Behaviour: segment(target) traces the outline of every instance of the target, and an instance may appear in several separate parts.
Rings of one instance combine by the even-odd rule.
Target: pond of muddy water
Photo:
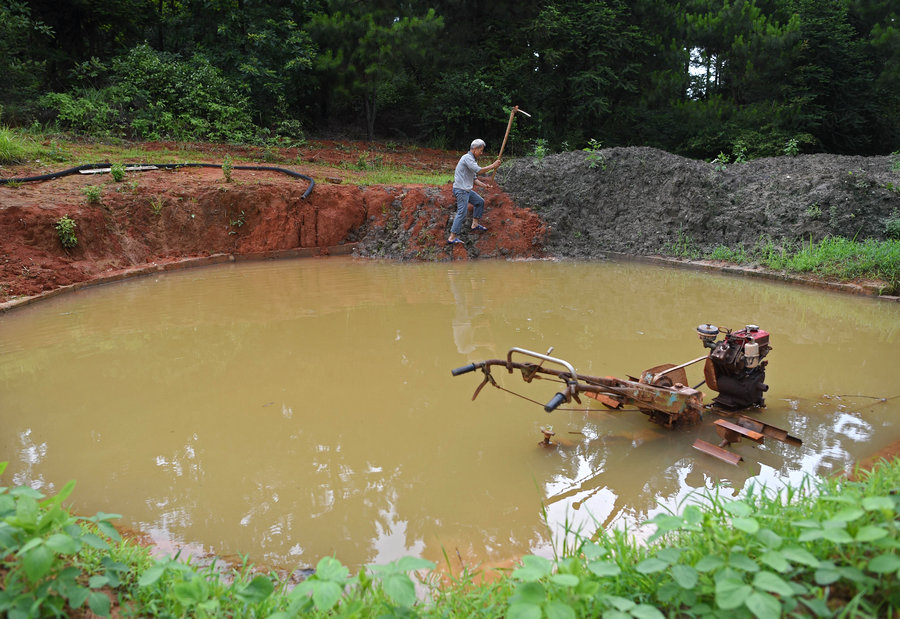
[[[163,551],[249,555],[250,561],[288,569],[307,568],[329,554],[352,568],[414,555],[442,563],[443,553],[468,565],[504,563],[525,553],[551,554],[564,523],[589,535],[599,527],[632,526],[718,483],[735,495],[752,483],[799,484],[805,475],[834,475],[900,438],[900,399],[876,400],[900,394],[900,308],[895,304],[769,282],[631,263],[492,262],[424,264],[375,263],[335,258],[230,265],[168,273],[61,296],[0,316],[0,461],[10,461],[3,484],[27,484],[51,495],[70,479],[77,480],[73,506],[80,513],[123,513],[122,524],[145,531]],[[732,447],[746,459],[732,467],[690,447],[696,437],[719,442],[710,422],[681,432],[654,426],[639,412],[609,413],[596,402],[549,415],[538,405],[488,386],[471,402],[480,372],[451,378],[450,369],[521,347],[569,360],[581,374],[624,377],[662,363],[680,363],[705,354],[694,328],[705,322],[737,329],[751,322],[772,333],[766,410],[752,413],[804,440],[803,447],[745,442]],[[494,371],[499,384],[544,404],[559,385]],[[541,426],[551,423],[556,434],[552,448],[539,447]],[[691,385],[702,381],[699,366],[687,372]]]

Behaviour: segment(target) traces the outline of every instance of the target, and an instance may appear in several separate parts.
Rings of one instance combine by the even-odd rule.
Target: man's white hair
[[[485,144],[484,140],[480,139],[476,139],[471,143],[470,147],[470,151],[480,147],[484,147],[486,145]]]

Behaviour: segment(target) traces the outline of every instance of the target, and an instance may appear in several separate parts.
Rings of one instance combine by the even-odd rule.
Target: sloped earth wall
[[[319,181],[310,197],[302,199],[307,183],[271,172],[234,172],[235,182],[226,183],[219,169],[197,168],[130,174],[125,182],[76,175],[52,181],[0,187],[0,309],[9,309],[27,298],[63,288],[137,273],[214,260],[342,253],[367,258],[444,261],[483,258],[600,258],[611,252],[646,256],[680,250],[708,251],[719,245],[751,247],[762,240],[817,241],[828,235],[884,239],[886,218],[900,215],[900,176],[891,157],[851,157],[815,155],[761,159],[716,170],[715,164],[683,158],[648,147],[603,149],[603,166],[582,151],[505,162],[495,183],[485,191],[487,233],[464,230],[462,247],[445,244],[456,205],[449,186],[367,186]],[[76,220],[77,247],[63,249],[53,224],[65,214]],[[83,188],[103,184],[101,203],[88,204]]]

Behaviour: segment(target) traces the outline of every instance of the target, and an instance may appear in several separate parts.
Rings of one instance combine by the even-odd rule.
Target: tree
[[[430,44],[443,27],[443,20],[431,8],[423,16],[416,15],[407,3],[395,2],[333,0],[326,11],[315,16],[310,27],[320,51],[316,66],[328,79],[338,97],[359,98],[365,110],[367,139],[374,140],[375,124],[379,105],[386,91],[397,87],[397,77],[409,79],[409,74],[415,71],[415,65],[427,62]]]

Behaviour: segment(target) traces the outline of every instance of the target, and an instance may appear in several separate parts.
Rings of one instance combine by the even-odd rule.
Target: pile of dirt
[[[885,239],[885,219],[900,214],[900,176],[891,157],[854,157],[822,154],[760,159],[719,168],[716,164],[689,159],[648,147],[608,148],[594,154],[580,151],[514,161],[500,167],[499,182],[516,203],[537,212],[552,229],[543,245],[546,254],[567,258],[593,258],[610,251],[640,255],[705,252],[720,246],[751,248],[762,239],[771,239],[776,243],[820,240],[827,236]]]

